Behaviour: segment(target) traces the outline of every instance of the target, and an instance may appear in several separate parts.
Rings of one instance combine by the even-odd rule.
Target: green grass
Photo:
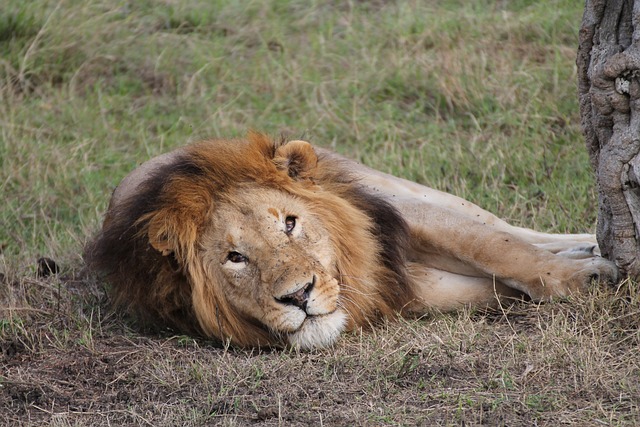
[[[250,129],[308,139],[377,168],[465,197],[515,224],[553,232],[593,232],[597,208],[593,176],[580,130],[574,61],[583,5],[574,1],[410,1],[328,2],[295,0],[205,1],[5,0],[0,11],[0,282],[5,298],[12,287],[20,290],[7,305],[24,307],[0,319],[0,334],[8,377],[0,369],[0,390],[23,404],[34,420],[56,423],[159,422],[162,413],[166,423],[242,425],[252,421],[344,424],[479,423],[525,425],[562,422],[581,424],[597,419],[612,426],[638,422],[638,322],[638,298],[609,295],[565,305],[527,312],[525,326],[518,328],[518,317],[497,320],[468,313],[384,328],[345,338],[340,349],[306,355],[282,353],[260,355],[220,351],[182,336],[171,339],[141,336],[106,309],[98,291],[90,299],[55,281],[34,280],[36,258],[52,256],[69,276],[82,268],[82,245],[98,228],[113,187],[141,161],[199,138],[242,136]],[[86,355],[128,397],[97,418],[74,416],[75,407],[62,399],[53,410],[45,396],[65,389],[56,379],[57,358],[76,353]],[[35,401],[16,378],[21,366],[7,355],[14,342],[32,373],[52,372]],[[304,381],[309,376],[309,392],[295,391],[298,403],[309,402],[309,409],[290,415],[296,403],[280,385]],[[163,403],[137,390],[143,386],[169,398]],[[322,408],[325,400],[340,410],[336,418]],[[91,375],[92,367],[77,364],[79,375]],[[119,361],[123,371],[116,373],[105,359]],[[610,364],[620,375],[605,371]]]
[[[6,52],[0,72],[2,86],[1,125],[2,189],[8,204],[2,211],[0,238],[7,254],[28,258],[44,252],[60,257],[79,250],[84,236],[95,228],[112,187],[134,166],[149,157],[204,136],[240,136],[252,127],[275,135],[282,131],[308,138],[381,169],[460,194],[517,223],[555,231],[591,230],[594,219],[593,183],[578,125],[573,62],[580,8],[570,2],[518,3],[507,8],[491,2],[445,2],[441,5],[418,2],[366,3],[347,5],[287,1],[259,2],[135,2],[112,6],[110,2],[82,1],[71,4],[10,1],[0,20],[0,51]]]

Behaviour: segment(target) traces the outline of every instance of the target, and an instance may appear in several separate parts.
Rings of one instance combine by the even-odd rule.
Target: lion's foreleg
[[[408,254],[410,259],[427,267],[433,267],[459,274],[495,279],[510,287],[526,293],[535,300],[549,299],[558,296],[564,296],[574,291],[578,291],[588,286],[593,278],[601,278],[606,281],[616,281],[616,270],[613,264],[597,256],[571,256],[561,251],[558,255],[528,243],[517,236],[474,220],[449,209],[426,204],[419,210],[415,210],[407,217],[412,231],[412,250]]]

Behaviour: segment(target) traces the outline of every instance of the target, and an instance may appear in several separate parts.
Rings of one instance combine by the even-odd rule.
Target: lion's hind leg
[[[525,296],[522,292],[507,286],[499,281],[490,278],[469,276],[427,267],[417,263],[410,263],[408,269],[413,280],[415,293],[418,299],[414,305],[410,307],[410,311],[420,314],[430,311],[450,312],[466,307],[476,307],[481,308],[498,307],[500,302],[509,299],[519,299]]]

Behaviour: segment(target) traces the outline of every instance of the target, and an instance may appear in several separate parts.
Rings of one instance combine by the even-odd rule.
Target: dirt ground
[[[639,302],[634,288],[599,290],[584,299],[544,305],[518,303],[499,313],[463,313],[452,316],[434,316],[421,320],[384,322],[367,331],[346,335],[333,349],[301,353],[289,350],[241,350],[221,347],[209,342],[175,334],[139,331],[131,323],[111,312],[103,289],[89,278],[62,275],[45,278],[2,278],[3,307],[15,307],[1,314],[0,425],[293,425],[351,426],[356,425],[492,425],[516,426],[547,425],[637,425],[640,421],[640,358],[637,352]]]

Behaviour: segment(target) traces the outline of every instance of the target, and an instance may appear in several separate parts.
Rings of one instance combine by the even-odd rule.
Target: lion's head
[[[124,180],[114,194],[101,232],[87,248],[86,255],[89,265],[105,273],[112,287],[115,302],[146,321],[225,340],[241,346],[279,345],[287,344],[305,348],[330,345],[345,328],[365,325],[378,316],[400,309],[414,297],[408,287],[401,247],[406,236],[406,225],[390,206],[363,191],[340,166],[318,156],[309,143],[302,141],[277,143],[262,135],[253,133],[247,140],[212,140],[191,145],[144,165]]]

